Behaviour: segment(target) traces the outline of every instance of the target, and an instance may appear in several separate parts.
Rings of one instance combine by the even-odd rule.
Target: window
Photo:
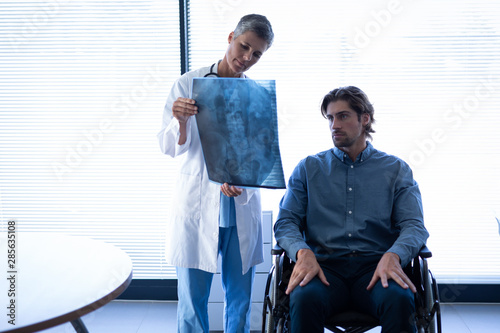
[[[435,255],[429,264],[441,283],[497,283],[500,273],[500,237],[497,219],[500,213],[500,179],[496,173],[500,166],[500,136],[495,126],[500,122],[500,79],[499,75],[500,53],[500,3],[488,1],[416,1],[399,0],[346,2],[326,1],[289,2],[277,1],[255,1],[249,2],[221,0],[210,1],[190,0],[190,36],[191,68],[207,66],[223,56],[227,45],[227,36],[242,15],[255,12],[266,15],[274,26],[275,43],[247,75],[256,79],[276,79],[281,154],[286,179],[301,158],[333,147],[326,123],[319,111],[320,101],[327,92],[339,86],[354,85],[364,90],[374,104],[376,124],[373,144],[377,148],[405,159],[412,166],[423,195],[426,224],[431,234],[428,244]],[[263,190],[263,209],[274,210],[274,217],[283,191]]]
[[[163,105],[172,82],[180,74],[178,2],[157,0],[125,1],[92,1],[68,0],[0,2],[0,22],[2,50],[0,58],[0,173],[0,204],[2,226],[9,219],[16,219],[19,230],[43,232],[50,231],[89,236],[107,241],[124,249],[133,258],[135,279],[175,277],[175,271],[163,262],[164,226],[168,218],[168,197],[176,164],[166,160],[159,150],[155,134],[160,130]]]
[[[222,57],[227,47],[227,36],[242,15],[255,12],[266,15],[273,25],[276,37],[274,44],[248,75],[254,79],[276,79],[281,153],[286,179],[301,158],[332,147],[326,123],[318,111],[321,98],[331,89],[345,85],[356,85],[365,91],[375,105],[375,147],[401,157],[411,165],[423,195],[426,223],[431,234],[429,245],[434,255],[431,268],[441,283],[495,283],[500,276],[500,246],[498,218],[500,213],[500,179],[496,173],[500,166],[499,136],[496,126],[500,121],[500,67],[500,3],[484,0],[444,1],[419,1],[399,0],[346,2],[326,1],[289,2],[284,1],[190,0],[189,48],[191,69],[212,64]],[[47,232],[55,231],[91,236],[120,246],[132,256],[135,279],[175,278],[175,271],[162,260],[164,226],[167,221],[171,187],[175,181],[176,160],[160,154],[156,137],[161,125],[162,110],[172,83],[180,75],[179,2],[172,0],[101,1],[34,0],[0,3],[0,72],[0,222],[4,228],[8,219],[16,219],[20,230]],[[283,190],[263,190],[263,209],[276,211]]]

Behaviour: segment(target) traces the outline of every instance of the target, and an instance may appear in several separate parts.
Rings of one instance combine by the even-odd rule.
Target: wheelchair
[[[263,307],[262,332],[267,333],[290,333],[289,296],[285,292],[294,264],[288,257],[283,249],[276,245],[270,252],[274,257],[274,264],[269,273],[266,285]],[[441,315],[437,282],[428,268],[427,259],[433,255],[425,245],[416,257],[403,269],[418,290],[415,296],[415,318],[418,333],[441,333]],[[327,321],[324,327],[335,333],[362,333],[381,325],[377,319],[363,312],[347,311],[333,315]]]

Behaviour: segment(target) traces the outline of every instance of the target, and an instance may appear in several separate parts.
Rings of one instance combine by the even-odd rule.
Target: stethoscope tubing
[[[217,73],[213,71],[214,67],[216,64],[215,62],[210,68],[210,72],[203,76],[206,77],[212,76],[219,77],[220,77]]]

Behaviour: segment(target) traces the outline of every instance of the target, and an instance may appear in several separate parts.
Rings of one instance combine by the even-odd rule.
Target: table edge
[[[112,301],[125,291],[131,283],[133,275],[133,270],[131,270],[130,274],[124,282],[114,290],[101,298],[89,304],[62,315],[49,319],[39,323],[31,324],[24,326],[3,331],[1,333],[15,332],[18,333],[30,333],[54,327],[77,319],[91,312],[96,310]]]

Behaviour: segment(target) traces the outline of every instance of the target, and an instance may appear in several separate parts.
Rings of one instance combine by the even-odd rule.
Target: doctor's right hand
[[[179,97],[173,104],[172,108],[172,112],[173,116],[178,120],[180,124],[185,124],[190,117],[198,113],[198,108],[195,104],[195,100],[187,98]]]

